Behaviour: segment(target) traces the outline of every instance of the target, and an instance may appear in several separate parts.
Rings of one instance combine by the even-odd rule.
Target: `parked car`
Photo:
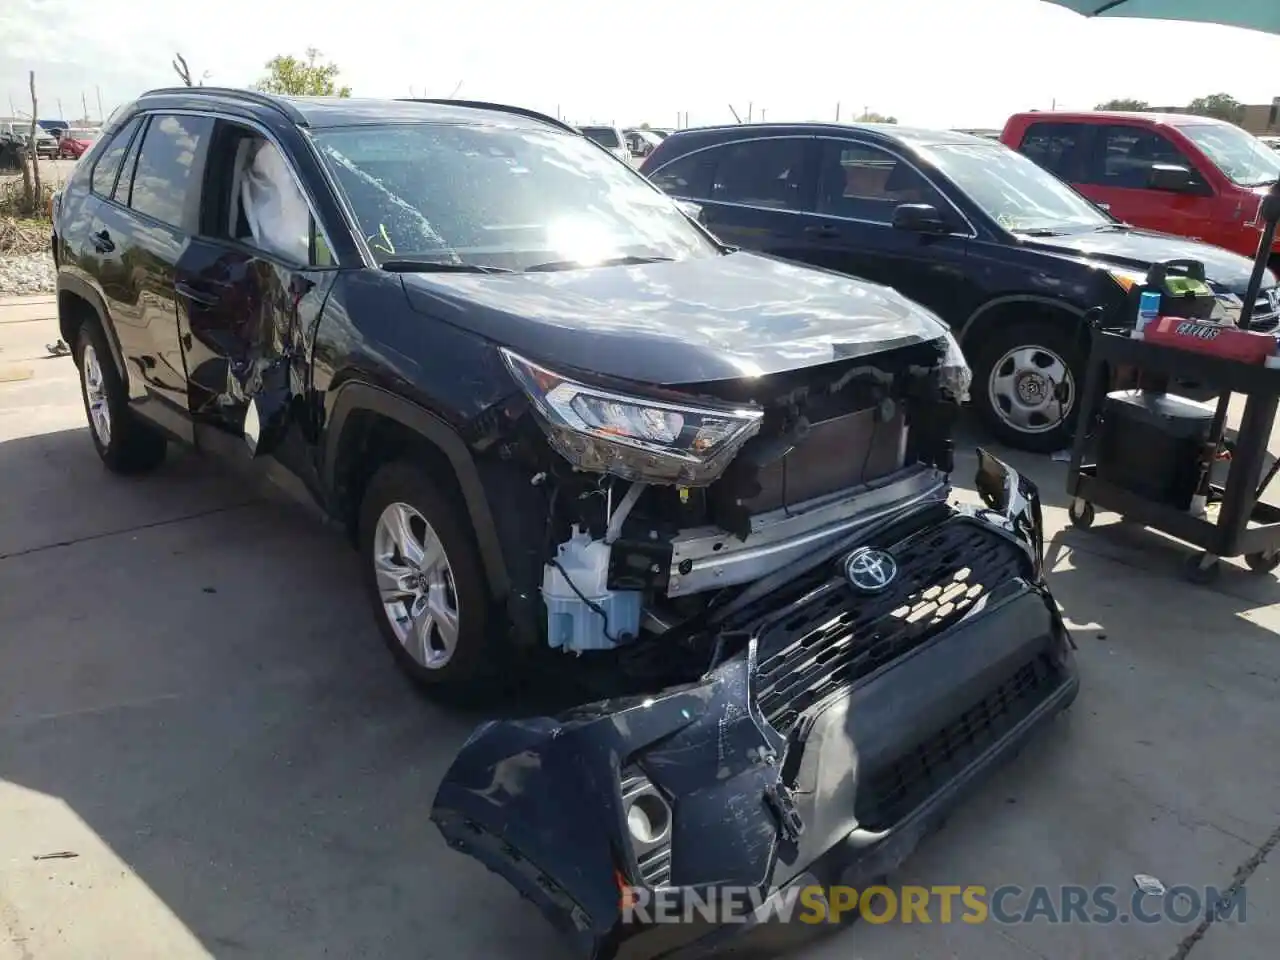
[[[79,159],[99,135],[99,131],[91,128],[73,128],[66,131],[58,140],[58,147],[57,156],[61,159]]]
[[[624,138],[631,158],[641,158],[648,155],[663,139],[651,130],[635,128],[624,131]]]
[[[1118,218],[1144,228],[1214,244],[1252,258],[1257,254],[1261,228],[1258,215],[1263,196],[1280,175],[1280,155],[1249,133],[1228,122],[1192,115],[1091,112],[1073,113],[1020,113],[1007,121],[1001,141],[1028,156]],[[1280,271],[1280,241],[1278,237],[1271,266]]]
[[[20,149],[27,149],[30,141],[30,124],[26,121],[2,121],[0,125],[0,138],[14,145]],[[36,133],[36,152],[38,157],[45,158],[53,158],[57,151],[57,141],[46,131],[42,128],[37,126]]]
[[[616,127],[608,126],[589,125],[578,128],[584,136],[608,150],[620,159],[630,162],[631,155],[623,136]]]
[[[274,479],[350,531],[378,630],[405,673],[431,688],[464,691],[563,651],[554,673],[578,676],[604,699],[561,716],[486,723],[467,741],[442,781],[431,815],[451,845],[482,860],[529,896],[592,957],[610,957],[626,940],[704,936],[706,929],[623,928],[618,885],[777,887],[808,884],[813,861],[858,885],[894,868],[971,784],[1073,700],[1078,686],[1067,631],[1043,578],[1043,535],[1035,487],[989,455],[980,456],[981,508],[950,504],[951,429],[969,374],[954,338],[931,312],[884,287],[724,247],[630,167],[615,162],[564,123],[526,110],[482,103],[297,99],[206,87],[151,91],[122,111],[65,184],[54,212],[59,322],[78,364],[91,442],[109,470],[132,473],[157,467],[169,442],[188,442],[247,475]]]
[[[955,132],[918,130],[891,125],[765,124],[678,131],[645,159],[640,170],[671,196],[699,203],[706,226],[725,242],[886,284],[936,312],[952,326],[975,370],[974,402],[995,434],[1009,445],[1048,453],[1066,446],[1073,432],[1088,345],[1084,313],[1102,307],[1110,324],[1131,324],[1136,314],[1136,289],[1153,262],[1191,258],[1203,261],[1225,312],[1237,311],[1253,266],[1248,259],[1218,248],[1131,227],[1104,212],[1030,160],[994,141]],[[1273,277],[1267,277],[1254,321],[1260,330],[1275,327],[1280,316]]]

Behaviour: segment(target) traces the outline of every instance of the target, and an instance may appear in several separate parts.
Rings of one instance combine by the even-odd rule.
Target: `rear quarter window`
[[[105,144],[96,150],[92,168],[91,187],[93,192],[105,197],[111,196],[123,160],[131,142],[141,122],[141,118],[135,118],[122,128]]]

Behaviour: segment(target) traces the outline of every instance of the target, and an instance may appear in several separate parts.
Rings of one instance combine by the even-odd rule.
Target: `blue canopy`
[[[1045,0],[1090,17],[1119,17],[1176,20],[1213,23],[1256,30],[1280,35],[1280,0]]]

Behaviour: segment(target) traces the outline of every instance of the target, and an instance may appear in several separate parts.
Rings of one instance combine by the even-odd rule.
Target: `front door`
[[[296,419],[273,457],[315,491],[315,476],[310,454],[314,443],[313,423],[307,414],[310,383],[310,336],[336,273],[322,233],[318,231],[307,200],[283,153],[275,144],[246,126],[219,120],[205,173],[199,232],[185,248],[175,270],[176,292],[184,304],[180,333],[189,377],[187,402],[197,423],[241,440],[250,400],[285,404]]]
[[[1145,126],[1125,124],[1098,124],[1093,129],[1093,140],[1078,191],[1096,203],[1105,205],[1113,216],[1139,227],[1212,243],[1216,242],[1214,222],[1219,215],[1219,201],[1191,158],[1159,131]],[[1171,192],[1151,187],[1152,168],[1156,165],[1182,166],[1191,172],[1192,182],[1186,192]]]
[[[806,261],[891,287],[954,323],[967,314],[971,297],[966,272],[967,237],[971,230],[960,215],[909,160],[878,145],[846,139],[825,138],[818,141],[817,189],[814,196],[813,213],[804,228],[808,243]],[[949,235],[927,235],[893,227],[894,210],[902,204],[927,204],[934,207],[953,230]]]

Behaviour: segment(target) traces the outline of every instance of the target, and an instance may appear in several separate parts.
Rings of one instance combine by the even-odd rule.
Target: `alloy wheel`
[[[109,447],[111,440],[111,415],[102,368],[92,344],[87,344],[84,348],[82,356],[82,381],[88,409],[91,428],[103,448]]]
[[[373,559],[378,589],[386,616],[397,639],[413,660],[426,669],[437,670],[448,664],[456,651],[459,632],[460,610],[453,574],[440,537],[417,509],[403,502],[392,502],[382,511],[376,524],[373,541]]]

